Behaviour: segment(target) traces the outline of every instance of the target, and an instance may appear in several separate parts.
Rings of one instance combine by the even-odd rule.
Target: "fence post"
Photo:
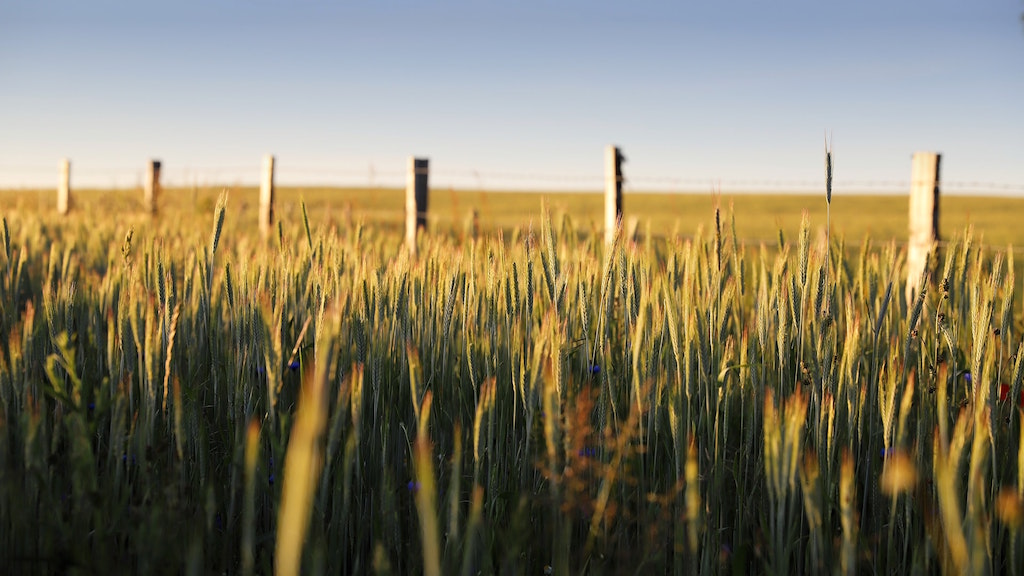
[[[913,155],[910,197],[909,202],[909,235],[907,265],[907,283],[905,296],[908,302],[912,301],[921,285],[921,276],[924,271],[928,255],[939,238],[940,154],[931,152],[918,152]]]
[[[148,213],[156,215],[157,211],[157,205],[160,192],[160,179],[161,161],[157,160],[150,160],[147,165],[146,176],[144,182],[144,208]]]
[[[59,170],[59,181],[57,193],[57,212],[61,215],[65,215],[69,212],[70,206],[70,160],[65,158],[60,161]]]
[[[273,220],[274,186],[274,178],[275,156],[268,154],[263,157],[263,161],[260,193],[259,216],[259,226],[261,234],[265,239],[270,234]]]
[[[426,219],[428,207],[428,191],[429,159],[410,157],[408,167],[406,197],[406,244],[411,255],[416,256],[416,236],[419,228],[426,228]]]
[[[626,160],[619,148],[613,145],[607,145],[605,155],[605,240],[607,245],[613,243],[616,231],[621,225],[623,209],[622,202],[622,186],[623,180],[622,163]]]

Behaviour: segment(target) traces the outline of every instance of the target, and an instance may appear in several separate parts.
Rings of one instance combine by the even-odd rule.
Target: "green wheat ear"
[[[5,216],[2,220],[2,226],[4,249],[6,257],[6,262],[10,268],[11,254],[11,248],[10,235],[7,221]]]
[[[301,206],[303,221],[304,228],[307,240],[308,248],[312,254],[313,248],[311,234],[309,223],[308,215],[306,207],[304,200],[300,202]]]
[[[219,244],[219,240],[222,232],[225,215],[226,204],[228,196],[227,190],[224,190],[219,196],[215,211],[215,222],[211,237],[211,246],[210,257],[212,259],[216,252]]]
[[[833,169],[832,147],[831,140],[831,135],[827,133],[825,140],[825,168],[826,190],[826,201],[830,206],[832,193]]]
[[[830,226],[830,212],[832,192],[833,170],[833,164],[831,134],[827,133],[825,137],[825,174],[826,196],[826,236],[825,257],[826,261],[825,272],[825,290],[829,292],[828,278],[831,261]],[[815,313],[820,313],[823,317],[828,315],[828,312],[819,309]],[[826,305],[830,307],[830,300],[826,300]]]
[[[234,309],[234,293],[231,272],[230,262],[225,264],[225,287],[229,305],[230,308]]]
[[[130,262],[131,248],[132,248],[131,244],[134,231],[134,227],[131,227],[127,233],[121,249],[123,263],[126,265]]]

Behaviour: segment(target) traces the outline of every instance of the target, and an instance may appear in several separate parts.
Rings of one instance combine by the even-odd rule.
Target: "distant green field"
[[[433,230],[460,233],[469,230],[472,211],[477,211],[479,227],[483,232],[537,225],[542,202],[546,200],[555,215],[568,214],[581,228],[599,231],[603,228],[603,201],[599,192],[492,192],[434,189],[430,197],[429,220]],[[384,188],[279,187],[276,196],[277,214],[287,218],[298,213],[300,201],[305,201],[313,224],[340,225],[349,219],[389,227],[401,227],[404,213],[404,190]],[[788,238],[799,230],[802,212],[807,210],[813,230],[823,233],[826,222],[826,204],[823,194],[723,194],[720,200],[724,215],[734,210],[737,236],[749,245],[776,244],[780,229]],[[967,226],[974,226],[979,241],[1003,249],[1009,244],[1024,248],[1024,228],[1017,223],[1024,212],[1024,198],[942,197],[940,231],[945,239],[961,235]],[[865,195],[847,196],[833,195],[831,228],[836,237],[845,237],[848,244],[859,244],[867,235],[875,242],[906,241],[908,200],[904,195]],[[626,193],[624,200],[625,219],[637,218],[637,232],[642,238],[649,225],[652,236],[690,235],[713,218],[714,198],[709,194]],[[140,212],[141,190],[80,190],[72,196],[79,212],[91,217],[117,214],[119,218],[145,217]],[[160,198],[160,205],[179,214],[211,215],[221,187],[165,189]],[[0,210],[54,210],[56,193],[52,190],[27,190],[23,191],[0,191]],[[227,187],[231,194],[230,217],[240,226],[256,226],[259,190],[254,187]]]

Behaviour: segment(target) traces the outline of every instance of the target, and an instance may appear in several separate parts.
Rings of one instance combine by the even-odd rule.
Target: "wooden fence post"
[[[623,211],[622,200],[622,186],[623,180],[622,163],[626,160],[619,148],[609,144],[606,148],[605,157],[605,238],[606,244],[612,244],[617,230],[621,225]]]
[[[905,297],[909,303],[921,287],[921,276],[925,269],[927,257],[932,250],[939,237],[940,154],[931,152],[918,152],[913,155],[909,210],[909,237],[907,263],[907,283]]]
[[[70,160],[65,158],[60,161],[59,170],[59,183],[57,193],[57,212],[61,215],[65,215],[69,212],[70,206]]]
[[[260,192],[259,217],[259,226],[261,234],[265,239],[270,234],[273,220],[274,186],[274,176],[275,156],[267,154],[263,158],[262,174]]]
[[[148,213],[156,215],[157,211],[158,198],[160,193],[160,179],[161,161],[157,160],[150,160],[147,165],[146,176],[144,182],[144,208]]]
[[[414,256],[416,255],[416,236],[419,228],[426,228],[426,219],[428,207],[428,189],[429,159],[410,157],[408,167],[406,197],[406,243],[410,253]]]

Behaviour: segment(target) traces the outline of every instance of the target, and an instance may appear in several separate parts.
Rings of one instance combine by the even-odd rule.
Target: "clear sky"
[[[432,186],[500,188],[600,188],[605,144],[619,144],[626,156],[627,189],[709,190],[715,181],[726,191],[777,183],[821,190],[823,135],[833,132],[837,192],[868,187],[889,190],[909,180],[911,153],[920,150],[942,151],[944,181],[1001,183],[1024,195],[1024,4],[1021,0],[711,1],[371,1],[339,2],[218,0],[169,2],[6,0],[0,3],[0,186],[55,185],[59,158],[72,158],[74,186],[137,185],[147,158],[161,158],[169,183],[255,183],[263,153],[277,155],[280,183],[400,184],[409,154],[430,157]]]

